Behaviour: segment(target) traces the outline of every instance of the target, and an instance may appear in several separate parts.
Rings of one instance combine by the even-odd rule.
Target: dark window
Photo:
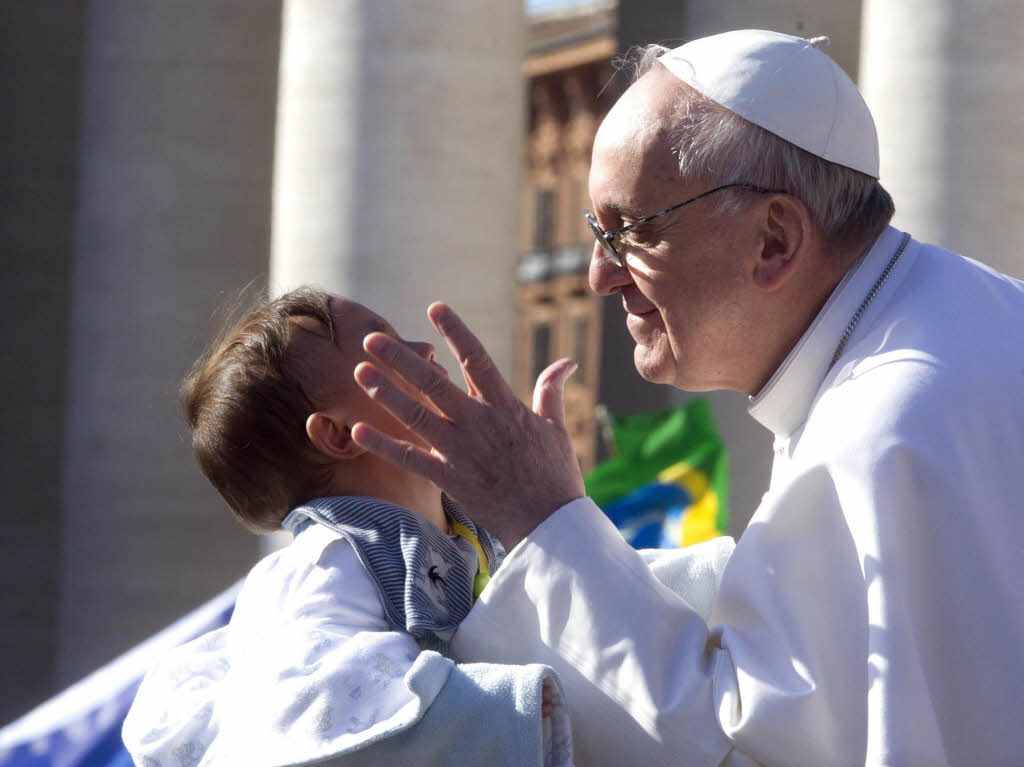
[[[582,189],[579,181],[574,180],[570,187],[570,203],[568,215],[571,217],[570,220],[576,222],[575,230],[578,234],[571,238],[574,244],[581,241],[586,242],[586,238],[580,240],[584,228],[589,235],[589,230],[585,224],[580,224],[583,220],[583,211],[585,206],[582,201]]]
[[[532,368],[531,382],[535,381],[539,375],[550,362],[552,350],[552,326],[547,323],[540,323],[533,326],[531,342]]]
[[[555,193],[553,189],[539,189],[536,193],[534,244],[535,250],[549,250],[553,248],[555,236]]]
[[[571,351],[572,357],[578,364],[577,381],[585,381],[586,379],[589,325],[588,318],[577,316],[572,319],[571,332]]]

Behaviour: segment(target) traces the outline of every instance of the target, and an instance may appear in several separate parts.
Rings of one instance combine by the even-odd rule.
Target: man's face
[[[715,215],[715,195],[659,217],[614,241],[625,266],[617,267],[596,242],[589,273],[591,288],[601,296],[620,291],[627,315],[626,324],[636,344],[633,361],[639,373],[648,380],[694,391],[741,386],[733,374],[737,358],[742,356],[750,281],[744,269],[744,254],[750,252],[754,234],[739,215]],[[668,129],[673,110],[685,96],[685,86],[659,64],[632,86],[610,112],[596,136],[590,178],[590,192],[596,217],[604,231],[616,229],[708,190],[712,185],[680,179]]]
[[[353,370],[359,363],[371,359],[362,347],[365,336],[376,331],[390,335],[406,345],[424,359],[434,361],[434,346],[427,342],[407,341],[401,337],[388,321],[361,304],[338,296],[331,296],[330,304],[335,326],[335,336],[332,342],[325,327],[311,318],[295,318],[295,322],[310,333],[294,335],[299,344],[296,357],[304,387],[318,409],[340,414],[349,426],[361,420],[396,438],[423,444],[383,408],[374,402],[354,381]],[[411,396],[428,406],[433,407],[424,396],[404,381],[396,378],[397,384]]]

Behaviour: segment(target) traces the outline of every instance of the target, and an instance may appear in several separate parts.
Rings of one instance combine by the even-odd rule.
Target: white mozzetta
[[[563,507],[513,550],[457,634],[453,648],[462,659],[548,663],[561,673],[574,714],[575,745],[580,764],[739,764],[750,758],[766,765],[878,765],[1015,764],[1024,761],[1019,680],[1024,669],[1024,601],[1020,590],[1024,548],[1024,285],[940,248],[911,241],[895,269],[865,312],[836,366],[826,370],[843,329],[899,245],[902,233],[889,228],[841,286],[764,391],[751,402],[751,414],[776,432],[776,454],[770,488],[728,561],[707,622],[682,598],[661,585],[588,498]]]

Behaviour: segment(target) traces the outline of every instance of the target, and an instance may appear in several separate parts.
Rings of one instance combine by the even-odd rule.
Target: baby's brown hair
[[[199,466],[242,523],[255,532],[270,532],[280,529],[280,523],[292,508],[320,494],[329,476],[329,465],[312,445],[305,430],[307,417],[317,409],[302,386],[293,354],[289,354],[289,342],[294,333],[306,332],[292,319],[305,316],[319,321],[334,339],[335,328],[328,293],[304,287],[272,300],[261,300],[236,323],[195,364],[181,386],[181,399],[192,434],[192,444]]]

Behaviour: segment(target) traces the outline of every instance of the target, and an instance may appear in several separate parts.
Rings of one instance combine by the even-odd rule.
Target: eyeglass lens
[[[585,211],[585,218],[595,237],[602,247],[605,252],[613,261],[617,265],[621,267],[622,263],[621,259],[604,231],[602,230],[593,214],[589,211]]]

